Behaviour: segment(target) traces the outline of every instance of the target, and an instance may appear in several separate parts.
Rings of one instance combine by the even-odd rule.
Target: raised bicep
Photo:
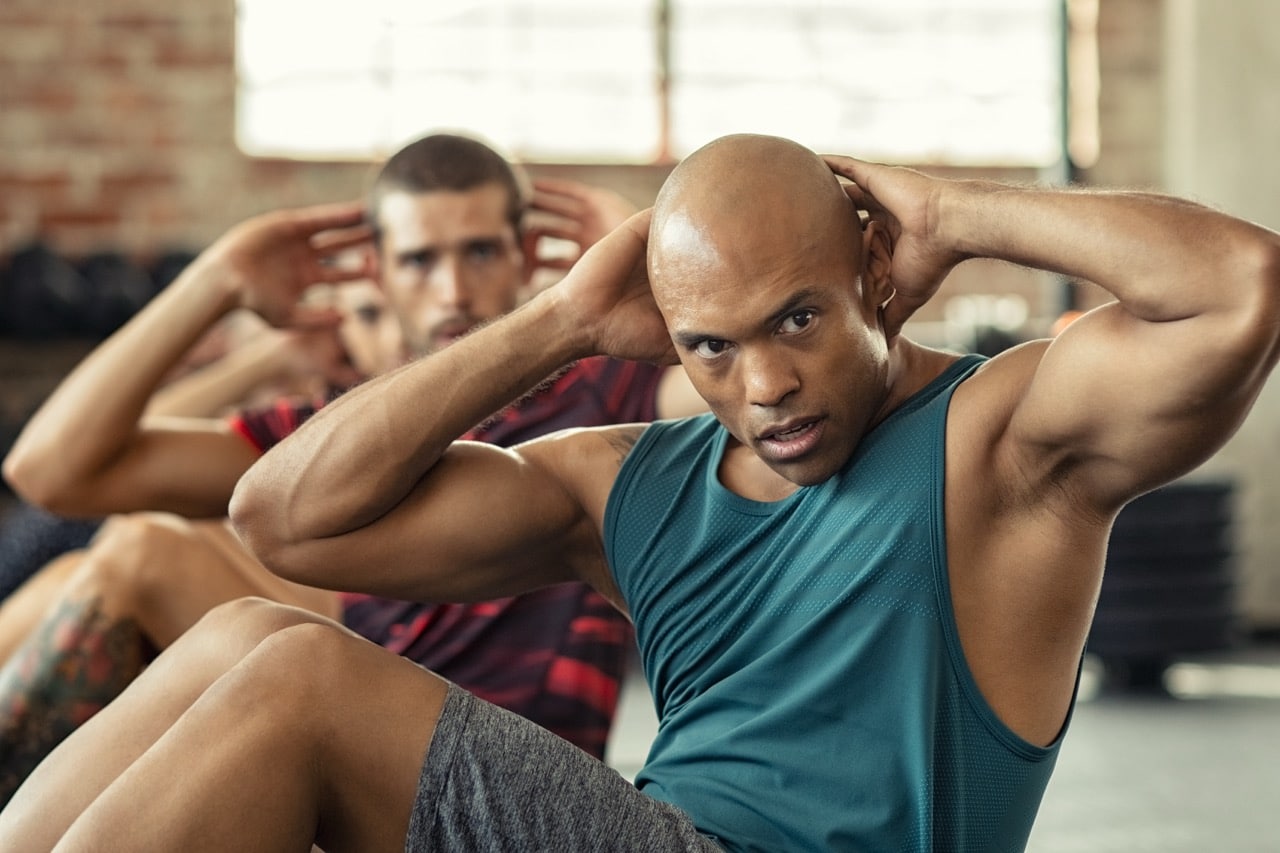
[[[1026,363],[1013,373],[1026,383],[1012,413],[1008,438],[1021,446],[1021,455],[1046,478],[1068,478],[1073,492],[1105,510],[1191,470],[1213,454],[1237,428],[1258,393],[1265,371],[1259,368],[1260,353],[1251,350],[1226,320],[1209,316],[1163,322],[1141,321],[1113,303],[1088,313],[1066,329],[1034,359],[1027,353],[1010,353],[1014,362],[1021,356]]]

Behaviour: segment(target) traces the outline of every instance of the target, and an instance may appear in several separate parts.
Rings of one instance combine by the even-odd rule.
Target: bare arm
[[[951,267],[969,257],[993,257],[1095,282],[1117,299],[1078,320],[1053,342],[1034,342],[999,355],[957,390],[948,420],[947,487],[947,550],[952,605],[966,660],[984,697],[1004,723],[1034,743],[1047,744],[1058,736],[1073,698],[1080,659],[1096,602],[1111,517],[1127,500],[1185,472],[1215,451],[1242,420],[1276,358],[1280,239],[1274,233],[1188,202],[1151,194],[1009,187],[981,182],[940,181],[916,173],[833,156],[828,165],[855,182],[847,191],[891,240],[890,278],[898,292],[883,313],[886,329],[894,336],[912,312],[931,297]]]
[[[1049,477],[1071,472],[1072,490],[1105,514],[1142,492],[1189,471],[1219,449],[1243,420],[1275,363],[1280,322],[1280,235],[1188,202],[1148,194],[1116,192],[980,192],[962,203],[965,226],[956,238],[968,254],[996,256],[1095,282],[1118,298],[1050,345],[1012,416],[1010,435]],[[972,222],[991,222],[972,231]]]
[[[236,479],[257,455],[254,450],[216,421],[184,421],[181,426],[145,423],[143,415],[150,397],[183,355],[215,323],[235,308],[250,308],[275,324],[335,321],[331,315],[309,316],[298,306],[299,295],[312,283],[357,277],[362,271],[344,271],[322,263],[330,253],[368,239],[359,205],[337,205],[268,214],[240,224],[203,253],[171,284],[73,370],[27,424],[4,462],[4,477],[29,501],[67,515],[97,515],[142,509],[163,509],[196,516],[223,514]],[[318,238],[331,229],[340,229],[325,242]]]
[[[595,505],[617,466],[615,447],[597,431],[576,431],[534,441],[510,450],[454,441],[467,430],[572,360],[599,353],[652,360],[671,360],[670,340],[648,292],[644,253],[648,221],[642,213],[589,251],[564,281],[502,319],[428,357],[358,387],[324,409],[252,467],[238,485],[231,507],[232,518],[244,542],[275,572],[302,582],[433,598],[486,597],[577,576],[588,580],[600,564]]]
[[[1005,437],[1020,469],[1042,483],[1069,484],[1068,492],[1105,516],[1131,497],[1186,472],[1217,450],[1245,416],[1275,362],[1280,332],[1280,235],[1188,201],[1147,193],[1019,188],[980,182],[935,181],[910,170],[886,168],[844,158],[827,158],[833,169],[856,182],[850,193],[890,230],[894,245],[891,277],[901,298],[894,299],[897,326],[932,293],[950,267],[968,257],[997,258],[1094,282],[1118,299],[1071,327],[1021,376],[1003,375],[1017,398]]]
[[[361,378],[349,362],[336,330],[330,328],[285,330],[261,329],[249,340],[215,361],[162,386],[149,398],[144,417],[217,418],[236,408],[244,407],[256,393],[320,393],[326,388],[342,388],[353,384]]]
[[[543,178],[536,181],[532,205],[533,212],[525,227],[525,238],[536,243],[543,235],[577,243],[579,251],[576,255],[565,257],[547,257],[536,252],[529,253],[540,267],[567,271],[592,246],[636,212],[636,206],[615,191],[567,180]],[[675,365],[665,370],[657,390],[656,408],[658,418],[674,418],[703,413],[708,410],[707,404],[694,389],[682,367]]]

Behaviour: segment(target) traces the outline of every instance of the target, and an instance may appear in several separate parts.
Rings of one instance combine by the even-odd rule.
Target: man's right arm
[[[203,253],[170,285],[76,367],[28,422],[3,464],[5,477],[25,499],[61,514],[91,516],[146,509],[162,509],[193,516],[223,515],[235,481],[256,457],[256,451],[217,420],[148,421],[143,418],[150,399],[172,369],[204,333],[235,308],[249,307],[277,325],[306,319],[297,310],[298,297],[311,283],[352,278],[354,273],[327,266],[321,260],[331,251],[368,236],[360,228],[322,249],[313,245],[313,237],[323,231],[357,227],[363,215],[358,205],[335,205],[269,214],[240,224]]]
[[[239,409],[282,396],[323,396],[330,388],[346,388],[363,378],[352,365],[338,331],[334,329],[286,330],[266,328],[256,332],[246,341],[236,344],[221,357],[163,385],[149,398],[144,417],[148,423],[163,417],[207,419],[220,418]]]
[[[649,293],[644,261],[649,217],[641,213],[588,252],[563,281],[514,312],[430,356],[357,387],[328,406],[254,464],[237,486],[230,513],[241,537],[267,567],[288,578],[313,585],[369,591],[397,597],[448,600],[492,597],[578,577],[596,582],[600,565],[599,524],[602,502],[618,463],[611,429],[567,431],[508,449],[456,441],[463,433],[571,361],[596,354],[653,361],[670,361],[670,339]]]

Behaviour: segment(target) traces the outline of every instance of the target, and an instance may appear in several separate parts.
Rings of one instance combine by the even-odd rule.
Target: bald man
[[[327,850],[1022,850],[1066,730],[1111,521],[1126,501],[1197,466],[1241,423],[1274,363],[1280,331],[1280,235],[1187,202],[1143,193],[1050,190],[951,180],[814,152],[780,138],[735,135],[710,143],[675,169],[651,213],[637,215],[584,257],[560,286],[441,352],[357,388],[264,456],[238,484],[231,512],[239,534],[269,568],[295,581],[410,598],[473,600],[576,579],[591,584],[632,617],[661,724],[648,761],[633,786],[578,750],[315,616],[248,601],[219,609],[44,764],[0,818],[0,835],[23,849],[85,850],[107,837],[136,849],[302,849],[313,840]],[[900,332],[958,262],[981,255],[1097,282],[1117,297],[1049,341],[1033,342],[989,360],[926,349]],[[562,433],[506,450],[454,441],[473,423],[568,362],[593,354],[682,363],[713,416]]]

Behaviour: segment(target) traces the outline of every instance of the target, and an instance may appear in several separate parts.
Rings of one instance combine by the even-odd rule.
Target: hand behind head
[[[580,326],[587,330],[597,352],[624,359],[672,364],[677,361],[665,322],[655,303],[649,287],[646,252],[651,211],[645,210],[632,216],[583,255],[566,277],[553,291],[575,315]]]
[[[356,263],[338,263],[344,255],[371,242],[373,229],[365,223],[362,204],[346,203],[276,211],[251,218],[230,229],[204,255],[201,262],[221,268],[234,292],[239,306],[255,311],[274,326],[325,326],[338,320],[330,308],[319,309],[299,304],[307,290],[315,284],[355,280],[369,276],[367,255],[362,253]]]

